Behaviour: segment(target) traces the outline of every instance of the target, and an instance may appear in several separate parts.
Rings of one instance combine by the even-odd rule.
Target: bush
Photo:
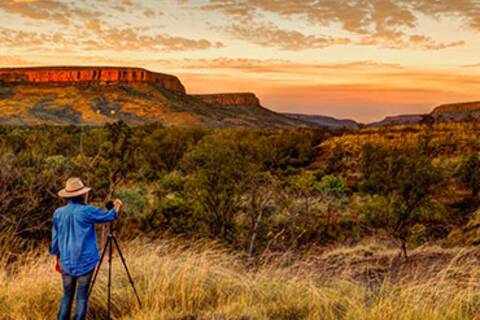
[[[316,189],[327,195],[332,197],[339,198],[345,196],[347,190],[347,186],[346,181],[342,178],[330,175],[327,175],[322,178],[320,182],[315,185]]]

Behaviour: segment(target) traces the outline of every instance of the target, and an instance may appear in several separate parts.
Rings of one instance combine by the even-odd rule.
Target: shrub
[[[315,185],[316,189],[327,195],[332,197],[339,198],[345,196],[347,190],[347,186],[346,181],[342,178],[330,175],[327,175],[322,178],[320,182]]]

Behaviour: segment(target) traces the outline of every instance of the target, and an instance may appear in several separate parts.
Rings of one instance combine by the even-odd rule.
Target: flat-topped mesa
[[[432,112],[434,114],[438,113],[455,112],[476,111],[480,111],[480,100],[475,102],[458,103],[454,104],[447,104],[436,107]]]
[[[166,74],[152,72],[142,68],[118,67],[85,67],[81,66],[73,67],[47,67],[25,68],[0,68],[0,82],[17,84],[74,83],[95,83],[104,84],[127,83],[149,83],[158,85],[169,90],[181,93],[185,93],[185,88],[177,77]]]
[[[201,99],[205,102],[212,105],[221,106],[256,106],[256,107],[260,106],[260,102],[254,93],[223,93],[221,94],[209,94],[193,95],[196,97]]]

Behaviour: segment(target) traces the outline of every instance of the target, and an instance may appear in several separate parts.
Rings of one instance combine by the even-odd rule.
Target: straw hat
[[[85,194],[91,190],[90,188],[84,186],[83,182],[78,178],[69,178],[66,183],[66,184],[65,188],[59,191],[58,195],[63,198],[70,198],[78,196]]]

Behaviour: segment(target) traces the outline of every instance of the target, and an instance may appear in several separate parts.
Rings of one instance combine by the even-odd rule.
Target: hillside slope
[[[327,127],[335,129],[351,129],[356,130],[360,128],[360,124],[353,120],[347,119],[337,119],[332,117],[319,115],[300,114],[292,113],[283,113],[288,117],[310,123],[313,125]]]
[[[437,121],[441,122],[452,121],[457,121],[480,120],[480,100],[475,102],[467,102],[463,103],[447,104],[439,106],[434,109],[431,114],[433,118]]]
[[[365,127],[369,128],[372,128],[385,126],[402,125],[412,125],[420,123],[424,120],[425,116],[425,115],[414,114],[412,115],[408,115],[388,116],[383,120],[376,122],[370,123]]]
[[[23,125],[49,124],[54,125],[100,125],[107,122],[122,120],[133,125],[156,122],[166,126],[204,127],[274,127],[309,126],[309,124],[299,120],[289,118],[262,107],[254,94],[239,93],[202,96],[187,95],[180,81],[174,76],[150,72],[144,69],[128,68],[84,67],[54,67],[48,68],[0,69],[0,124]]]

